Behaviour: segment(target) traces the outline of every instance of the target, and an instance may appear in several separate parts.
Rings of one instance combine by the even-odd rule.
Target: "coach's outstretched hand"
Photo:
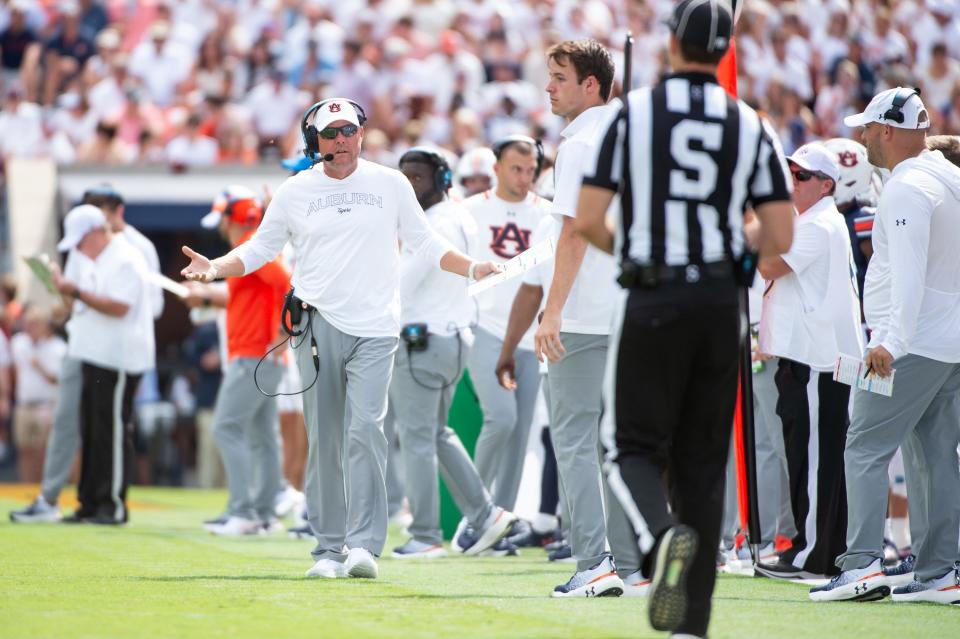
[[[217,279],[217,270],[209,259],[184,245],[181,251],[191,260],[190,264],[181,271],[181,275],[187,280],[207,283],[212,282]]]
[[[495,262],[489,261],[477,263],[474,273],[475,280],[479,281],[489,276],[503,271],[503,267]]]

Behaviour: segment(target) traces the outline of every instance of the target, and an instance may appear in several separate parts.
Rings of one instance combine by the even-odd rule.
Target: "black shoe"
[[[91,512],[86,512],[81,510],[77,510],[72,514],[66,517],[61,520],[62,523],[70,524],[74,524],[85,523],[85,520],[93,516],[95,514]]]
[[[502,538],[492,547],[480,553],[480,556],[492,556],[496,557],[511,556],[518,556],[518,547],[505,538]]]
[[[570,562],[574,561],[572,553],[572,547],[568,544],[564,544],[548,554],[548,560],[552,562]]]
[[[115,526],[124,525],[126,522],[104,514],[96,514],[96,515],[81,518],[82,523],[94,525],[104,525]]]
[[[797,567],[781,558],[779,558],[775,563],[758,563],[755,567],[755,576],[786,580],[813,579],[827,579],[826,575],[813,573]]]
[[[655,630],[672,631],[679,627],[686,619],[688,605],[686,587],[686,579],[695,557],[698,541],[696,531],[684,525],[676,525],[666,531],[661,539],[656,556],[655,570],[650,589],[648,612],[651,625]]]

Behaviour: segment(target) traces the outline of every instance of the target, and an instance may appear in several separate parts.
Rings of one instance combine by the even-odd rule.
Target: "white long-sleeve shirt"
[[[243,263],[246,273],[251,273],[273,259],[289,240],[296,255],[292,283],[298,297],[314,307],[338,330],[357,337],[398,336],[400,326],[399,263],[399,242],[435,265],[453,246],[430,227],[408,181],[400,172],[360,159],[356,171],[339,181],[326,175],[321,165],[288,178],[276,192],[257,231],[249,241],[233,250]]]
[[[895,167],[882,192],[873,228],[874,253],[867,270],[864,289],[864,310],[867,323],[872,332],[869,348],[882,346],[896,359],[909,353],[948,363],[960,363],[960,204],[960,170],[945,160],[940,152],[923,152],[920,156],[903,161]]]
[[[421,255],[404,246],[401,251],[400,262],[401,323],[426,323],[430,333],[445,336],[451,336],[467,329],[475,319],[475,306],[467,294],[468,279],[455,274],[442,271]],[[448,240],[461,252],[472,255],[477,241],[477,227],[472,217],[462,204],[447,200],[430,207],[426,212],[427,219],[432,228]]]

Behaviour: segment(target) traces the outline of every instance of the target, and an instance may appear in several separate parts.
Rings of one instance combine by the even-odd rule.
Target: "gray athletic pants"
[[[391,517],[401,512],[405,493],[403,482],[401,478],[403,474],[401,457],[398,436],[393,407],[388,402],[388,410],[384,420],[383,430],[387,443],[387,461],[385,471],[385,482],[387,491],[388,507],[388,515]]]
[[[835,563],[843,570],[864,568],[874,560],[883,557],[883,536],[888,496],[887,467],[897,448],[913,433],[916,453],[925,467],[912,484],[908,481],[911,502],[920,490],[926,505],[926,533],[916,560],[916,580],[923,581],[939,577],[949,571],[956,559],[960,532],[960,472],[957,461],[957,447],[960,434],[960,364],[949,364],[916,355],[907,355],[893,362],[897,371],[893,394],[890,398],[855,389],[852,421],[847,436],[844,458],[847,482],[848,506],[847,550]],[[905,467],[912,455],[904,454]]]
[[[567,352],[559,362],[549,364],[548,380],[551,411],[551,436],[556,457],[563,511],[569,522],[570,531],[569,540],[579,571],[588,569],[598,562],[606,551],[606,528],[599,456],[599,424],[603,407],[602,390],[609,336],[568,333],[561,332],[561,340]]]
[[[407,495],[413,519],[408,531],[415,540],[432,545],[443,543],[440,527],[438,469],[455,502],[474,529],[480,532],[494,505],[492,499],[456,432],[447,425],[447,419],[457,382],[462,374],[468,348],[459,338],[430,334],[428,350],[409,353],[404,347],[398,351],[390,391],[390,402],[396,417],[405,472]]]
[[[778,534],[791,539],[796,535],[796,529],[791,508],[782,422],[776,412],[778,393],[774,378],[779,359],[766,360],[761,371],[753,374],[753,382],[758,495],[761,530],[761,546],[773,542]],[[735,453],[732,448],[728,460],[722,537],[725,547],[731,547],[739,527],[739,518]]]
[[[66,355],[63,360],[58,386],[58,393],[51,436],[48,441],[44,466],[41,494],[49,504],[56,504],[62,489],[68,480],[74,459],[81,443],[80,422],[80,405],[82,386],[82,362]]]
[[[484,418],[482,429],[476,444],[474,456],[476,467],[486,486],[491,490],[495,503],[508,510],[514,510],[521,479],[540,378],[538,361],[532,351],[519,349],[515,353],[517,389],[509,391],[500,386],[495,374],[496,365],[502,346],[502,340],[478,327],[475,331],[475,339],[468,361],[471,378],[480,403]]]
[[[231,360],[226,366],[214,409],[213,438],[220,452],[226,474],[229,493],[227,514],[251,520],[270,521],[274,516],[274,500],[280,488],[280,465],[278,425],[276,399],[263,395],[254,383],[254,375],[259,359],[242,357]],[[260,364],[256,380],[265,393],[275,393],[283,375],[283,366],[271,360],[265,360]]]
[[[302,396],[308,443],[308,457],[305,472],[305,489],[309,521],[318,543],[311,553],[315,559],[327,558],[343,563],[348,548],[363,548],[377,556],[381,554],[386,538],[388,518],[385,479],[387,444],[383,431],[383,423],[387,409],[387,396],[399,337],[356,337],[341,332],[329,323],[317,312],[311,312],[300,324],[303,329],[312,317],[312,328],[300,337],[305,339],[295,351],[302,380],[308,385],[317,377],[315,385]],[[316,371],[310,345],[311,336],[315,339],[319,358],[319,376]]]

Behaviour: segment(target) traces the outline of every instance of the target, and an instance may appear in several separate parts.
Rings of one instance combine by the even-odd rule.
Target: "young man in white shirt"
[[[38,483],[42,477],[44,455],[53,420],[53,410],[56,399],[58,377],[67,346],[61,338],[53,333],[49,314],[33,306],[24,313],[24,331],[13,336],[10,343],[13,361],[17,372],[16,394],[17,398],[14,414],[14,429],[18,452],[18,473],[21,482]]]
[[[93,263],[84,282],[72,281],[54,270],[54,282],[62,295],[82,303],[74,312],[70,325],[69,357],[81,361],[82,385],[80,407],[80,424],[82,444],[81,480],[78,489],[79,508],[70,520],[98,524],[120,524],[128,521],[126,494],[133,454],[131,421],[134,396],[141,374],[155,365],[155,349],[152,308],[145,276],[147,266],[141,254],[125,240],[113,234],[101,210],[93,205],[80,205],[69,212],[64,221],[64,237],[57,247],[62,251],[76,249]]]
[[[393,551],[392,557],[402,559],[444,557],[439,521],[438,464],[447,486],[470,525],[469,532],[461,533],[456,546],[466,555],[475,555],[495,546],[515,522],[514,514],[496,505],[458,436],[446,423],[452,399],[470,350],[470,328],[475,310],[466,292],[467,282],[461,277],[434,269],[431,263],[409,249],[402,248],[400,266],[402,342],[396,358],[389,399],[398,424],[405,476],[405,486],[412,516],[408,529],[411,539]],[[463,206],[448,199],[451,171],[446,161],[437,151],[417,146],[400,157],[399,167],[411,184],[431,226],[459,250],[473,255],[478,233],[475,222]]]
[[[552,281],[539,327],[534,336],[536,358],[549,361],[548,383],[551,408],[551,433],[570,531],[570,542],[578,570],[568,582],[555,588],[553,596],[619,596],[624,588],[606,544],[606,529],[598,451],[599,423],[603,407],[602,388],[614,302],[621,295],[616,283],[617,268],[615,259],[590,245],[573,230],[582,176],[588,159],[592,157],[604,127],[618,111],[604,105],[610,97],[614,68],[609,52],[595,40],[564,41],[547,51],[550,81],[547,86],[552,112],[567,121],[555,166],[555,193],[551,213],[561,220]]]
[[[328,578],[351,577],[374,578],[379,574],[376,559],[385,544],[388,513],[384,473],[387,445],[383,430],[389,384],[400,330],[399,285],[399,243],[446,271],[477,280],[500,270],[493,262],[475,263],[430,228],[408,180],[401,173],[359,158],[365,118],[361,107],[348,99],[336,98],[316,103],[306,113],[301,126],[308,157],[323,164],[288,178],[275,194],[254,237],[225,255],[212,261],[184,246],[184,252],[192,262],[181,272],[187,279],[204,282],[251,273],[278,254],[288,240],[296,256],[292,281],[303,317],[296,327],[308,339],[296,352],[302,380],[317,380],[304,395],[304,411],[308,432],[308,458],[305,481],[309,519],[318,542],[312,554],[316,562],[306,576]]]
[[[533,353],[533,329],[528,329],[519,345],[513,373],[516,389],[510,392],[499,385],[495,372],[496,361],[502,347],[511,305],[522,281],[516,277],[478,295],[479,322],[468,362],[472,380],[483,412],[484,422],[475,450],[476,467],[492,492],[496,503],[510,510],[515,506],[527,447],[529,431],[540,381],[538,364]],[[533,234],[542,217],[550,212],[550,204],[531,191],[542,162],[542,149],[534,140],[525,136],[511,136],[494,143],[496,187],[465,200],[464,206],[473,215],[479,236],[470,255],[476,259],[506,261],[527,250],[540,240]]]
[[[789,253],[761,258],[758,271],[767,280],[760,326],[759,351],[780,358],[775,376],[778,393],[777,413],[782,420],[793,513],[797,530],[790,549],[780,554],[778,561],[758,564],[757,571],[767,576],[786,579],[811,578],[834,573],[833,558],[843,549],[845,530],[845,498],[842,453],[849,417],[848,411],[850,387],[833,380],[832,371],[840,353],[859,353],[862,349],[858,296],[849,237],[845,222],[833,199],[840,173],[835,154],[819,143],[806,144],[787,158],[793,180],[793,202],[798,213],[794,225],[794,239]]]
[[[853,413],[844,455],[847,478],[848,528],[846,550],[835,563],[843,572],[828,584],[810,591],[813,600],[873,600],[892,593],[894,601],[960,602],[960,571],[955,564],[960,530],[960,472],[957,461],[960,415],[960,267],[960,246],[955,219],[960,206],[960,170],[948,162],[940,152],[925,149],[930,117],[916,89],[899,87],[877,94],[863,112],[846,118],[845,125],[862,128],[861,136],[871,164],[892,172],[882,191],[873,229],[873,254],[867,270],[863,311],[871,334],[864,361],[871,371],[884,378],[897,371],[892,397],[854,390]],[[887,508],[887,466],[898,447],[908,439],[919,460],[905,453],[904,465],[916,464],[913,483],[908,479],[911,514],[925,515],[923,536],[914,534],[915,565],[912,582],[898,585],[911,574],[888,575],[882,568],[884,520]],[[918,511],[916,501],[919,497],[926,501]]]

